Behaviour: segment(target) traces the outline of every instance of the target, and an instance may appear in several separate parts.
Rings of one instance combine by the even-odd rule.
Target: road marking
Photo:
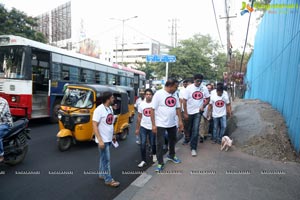
[[[146,173],[144,173],[140,176],[133,182],[130,184],[138,187],[143,187],[152,177],[153,176]]]

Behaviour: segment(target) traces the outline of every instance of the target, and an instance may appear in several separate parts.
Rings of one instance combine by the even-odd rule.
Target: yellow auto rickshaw
[[[129,125],[128,120],[129,116],[128,107],[128,97],[127,92],[121,89],[117,89],[113,87],[100,85],[75,84],[71,84],[66,86],[60,108],[58,112],[59,130],[60,130],[57,135],[58,147],[60,151],[65,151],[69,149],[76,141],[89,141],[94,140],[94,134],[92,125],[93,113],[97,106],[102,103],[102,97],[103,93],[107,91],[112,92],[115,98],[115,101],[113,106],[114,110],[115,119],[114,126],[114,132],[120,139],[125,140],[129,131]]]
[[[133,88],[132,87],[124,86],[117,86],[115,87],[120,88],[126,91],[128,95],[129,100],[128,98],[129,103],[128,101],[129,118],[129,123],[132,123],[134,120],[135,110],[134,106],[135,102],[135,92]]]

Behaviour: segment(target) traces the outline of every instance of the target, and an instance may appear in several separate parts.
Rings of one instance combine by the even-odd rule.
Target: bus
[[[19,36],[7,35],[0,35],[0,96],[4,98],[8,101],[12,115],[17,118],[22,117],[26,117],[30,119],[49,117],[52,122],[57,122],[57,114],[63,94],[64,84],[76,84],[81,83],[91,84],[128,86],[134,88],[136,96],[138,94],[138,90],[145,87],[146,77],[144,72],[119,65],[102,61],[96,58],[90,57],[24,38]]]

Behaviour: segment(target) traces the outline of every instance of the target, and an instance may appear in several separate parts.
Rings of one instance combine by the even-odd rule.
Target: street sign
[[[172,55],[147,55],[146,57],[146,61],[149,62],[176,62],[176,56]]]

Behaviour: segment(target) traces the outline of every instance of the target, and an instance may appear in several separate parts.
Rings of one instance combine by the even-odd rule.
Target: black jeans
[[[161,127],[157,127],[156,144],[156,149],[158,164],[164,164],[163,159],[163,146],[165,143],[165,137],[164,137],[166,130],[168,134],[169,153],[169,155],[172,159],[175,155],[175,146],[177,138],[176,136],[177,134],[177,127],[175,126],[173,127],[167,128]]]

